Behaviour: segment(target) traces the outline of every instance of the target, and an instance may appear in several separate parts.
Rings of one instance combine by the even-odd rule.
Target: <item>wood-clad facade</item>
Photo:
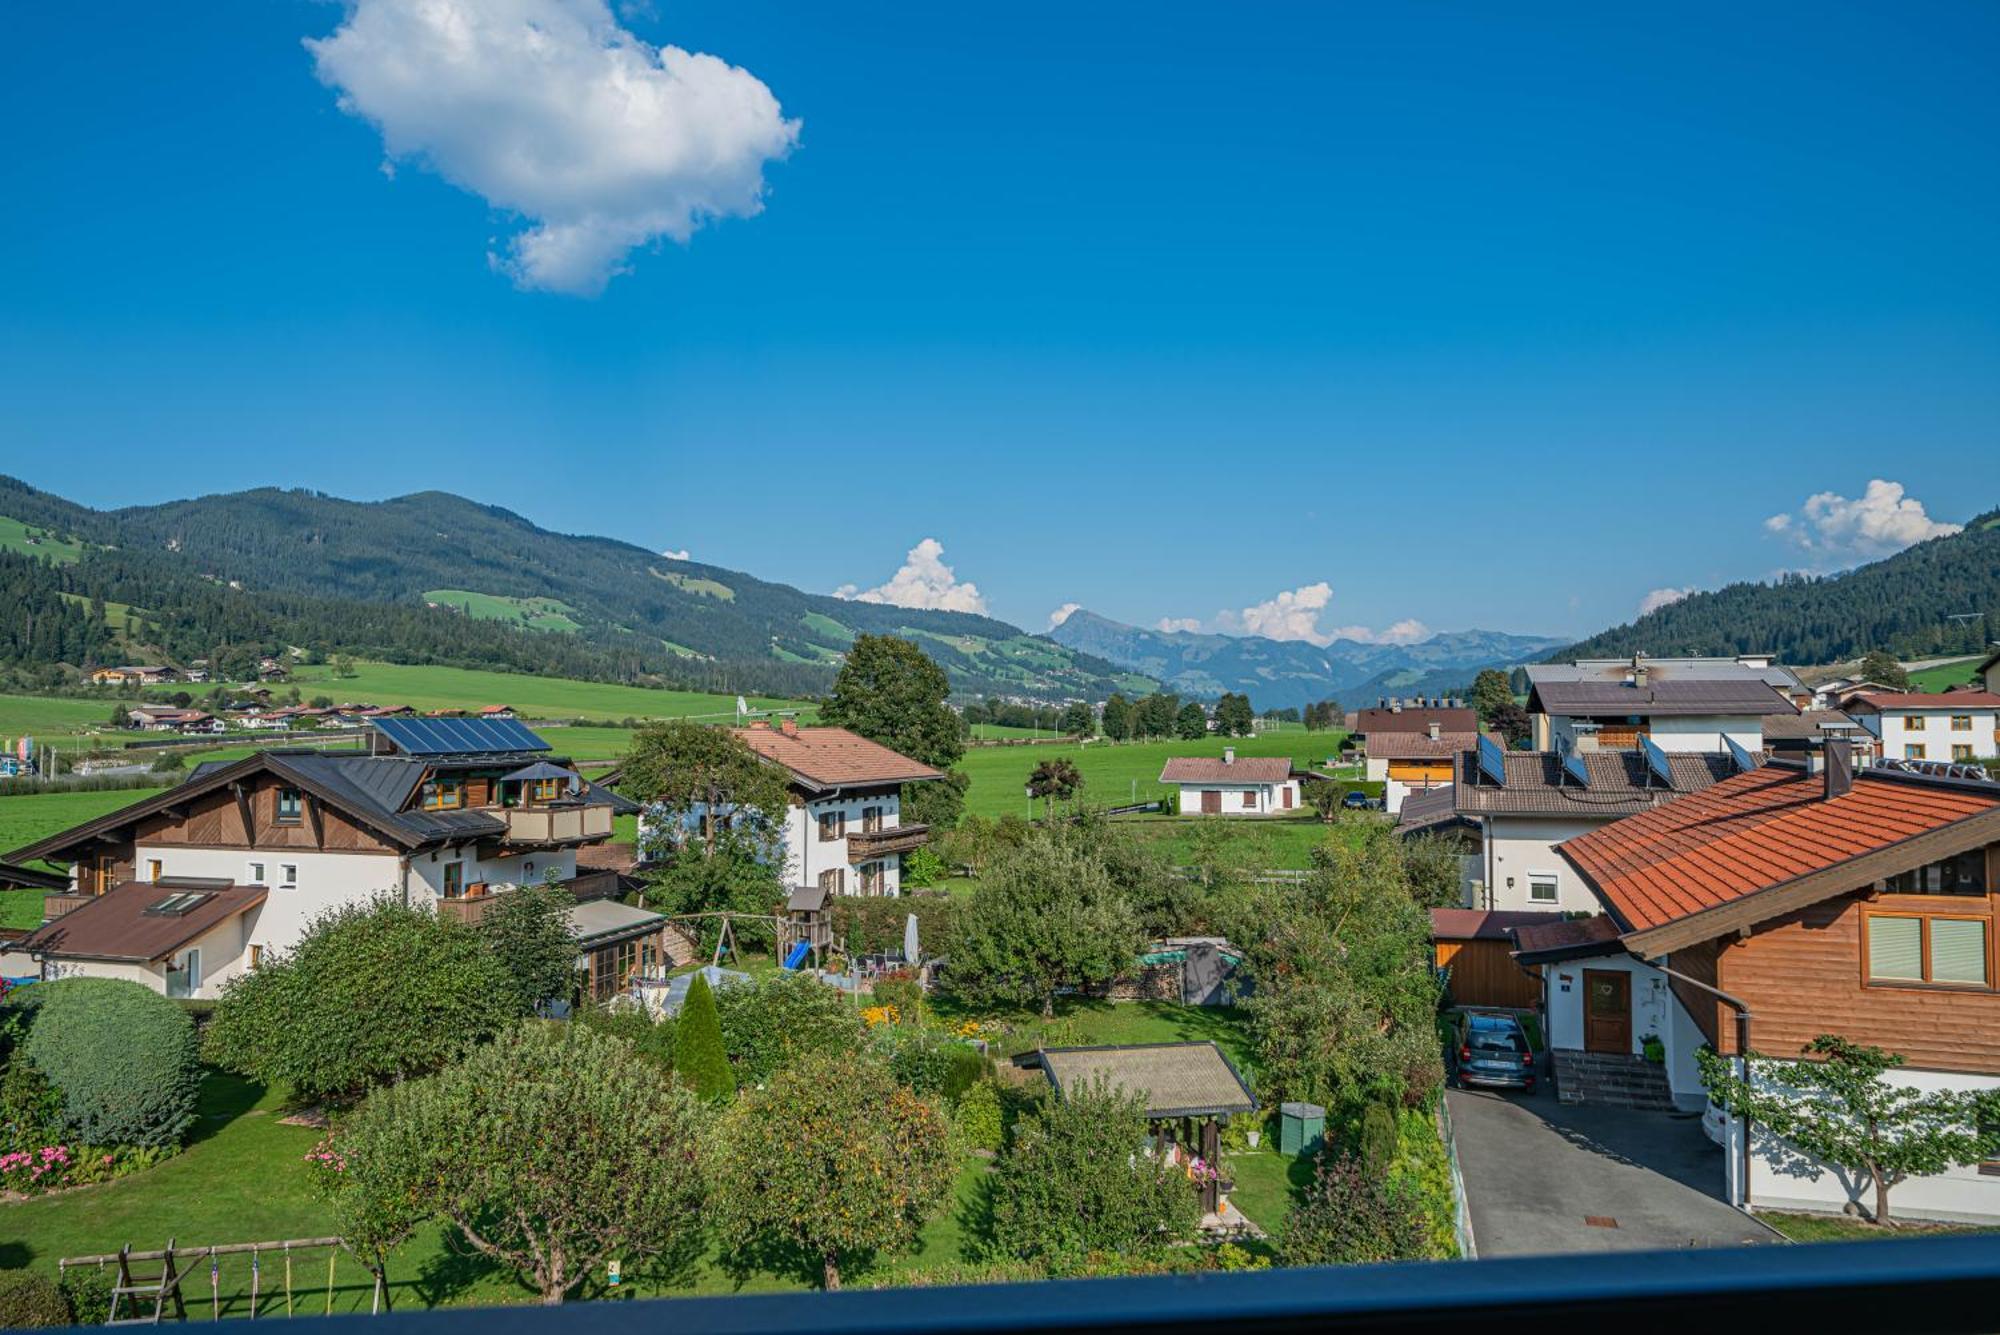
[[[1511,940],[1444,940],[1434,941],[1434,963],[1440,969],[1449,970],[1449,988],[1452,1001],[1458,1005],[1526,1009],[1538,1007],[1541,1001],[1542,986],[1540,977],[1521,968],[1513,958]]]

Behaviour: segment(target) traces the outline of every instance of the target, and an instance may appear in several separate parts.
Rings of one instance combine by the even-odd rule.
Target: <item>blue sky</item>
[[[567,88],[495,73],[395,69],[405,1],[114,3],[16,13],[0,67],[0,469],[96,506],[274,483],[369,499],[438,487],[513,508],[554,529],[605,533],[819,590],[881,587],[966,605],[932,570],[891,578],[924,538],[993,613],[1038,630],[1066,602],[1146,625],[1164,618],[1295,635],[1402,625],[1578,633],[1628,619],[1649,593],[1853,562],[2000,503],[2000,82],[2000,8],[1979,5],[1537,6],[830,5],[655,1],[591,25],[595,0],[488,0],[494,14],[578,20],[601,38],[715,55],[699,77],[742,97],[654,125],[720,162],[632,182]],[[515,240],[587,214],[589,237],[552,259]],[[674,239],[689,210],[727,214]]]

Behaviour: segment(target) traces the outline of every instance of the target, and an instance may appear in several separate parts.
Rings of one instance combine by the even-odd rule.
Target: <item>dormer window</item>
[[[303,802],[302,793],[297,788],[281,787],[277,791],[275,820],[280,823],[298,823],[302,818]]]

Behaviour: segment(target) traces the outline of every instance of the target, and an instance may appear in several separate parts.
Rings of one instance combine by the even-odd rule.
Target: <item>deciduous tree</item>
[[[1478,673],[1471,688],[1470,702],[1480,720],[1490,724],[1496,711],[1515,702],[1506,672],[1489,668]]]
[[[1026,786],[1027,794],[1032,798],[1039,798],[1051,809],[1056,801],[1068,801],[1074,798],[1084,786],[1084,777],[1072,760],[1059,757],[1040,761],[1030,774]]]
[[[788,780],[784,770],[766,761],[729,730],[678,720],[645,726],[636,733],[623,762],[623,791],[649,809],[648,837],[678,850],[687,844],[692,829],[694,848],[704,856],[714,855],[725,828],[759,847],[774,845],[788,812]]]
[[[945,782],[905,785],[902,804],[906,818],[944,829],[955,825],[963,807],[966,778],[952,769],[964,754],[964,722],[947,704],[951,684],[943,669],[913,642],[892,636],[864,634],[854,640],[819,715],[824,722],[846,728],[921,763],[948,773]]]
[[[1247,736],[1253,734],[1255,717],[1248,696],[1240,693],[1224,693],[1219,699],[1216,706],[1217,730],[1225,735],[1234,736]]]
[[[716,1217],[728,1252],[737,1263],[774,1268],[804,1259],[828,1289],[839,1289],[844,1271],[912,1245],[920,1226],[947,1198],[953,1177],[947,1123],[939,1109],[900,1086],[878,1061],[815,1053],[778,1072],[764,1090],[745,1093],[718,1128],[710,1182]]]
[[[544,882],[527,884],[499,896],[489,908],[478,929],[512,981],[516,1011],[523,1016],[533,1014],[547,1002],[568,1000],[575,986],[579,941],[569,916],[576,900],[552,870]]]
[[[1858,674],[1862,680],[1898,688],[1907,688],[1909,684],[1907,671],[1893,654],[1880,649],[1870,651],[1861,658],[1858,670]]]
[[[2000,1099],[1993,1091],[1923,1090],[1897,1084],[1886,1077],[1906,1062],[1900,1054],[1823,1034],[1802,1048],[1802,1060],[1782,1061],[1752,1054],[1748,1081],[1738,1074],[1734,1061],[1704,1048],[1696,1058],[1711,1100],[1734,1115],[1742,1115],[1806,1155],[1864,1177],[1874,1190],[1873,1219],[1879,1224],[1890,1224],[1890,1191],[1906,1179],[1979,1163],[2000,1150]]]
[[[1134,706],[1128,698],[1120,693],[1112,693],[1103,704],[1101,719],[1101,731],[1106,738],[1113,741],[1123,741],[1133,737],[1136,722]]]
[[[1191,701],[1182,706],[1176,720],[1176,735],[1184,740],[1200,740],[1208,735],[1208,717],[1198,702]]]
[[[471,1249],[519,1272],[546,1304],[559,1304],[580,1282],[614,1258],[629,1263],[676,1253],[698,1237],[700,1112],[693,1094],[660,1081],[656,1068],[638,1057],[629,1043],[589,1026],[527,1021],[438,1074],[377,1091],[310,1157],[335,1207],[341,1235],[358,1253],[378,1256],[430,1220],[443,1220]]]
[[[1061,730],[1065,735],[1082,738],[1093,736],[1096,730],[1095,715],[1089,703],[1084,701],[1073,701],[1063,709],[1060,721]]]

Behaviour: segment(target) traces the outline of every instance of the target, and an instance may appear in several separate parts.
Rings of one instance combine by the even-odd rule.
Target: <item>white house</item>
[[[1795,713],[1812,703],[1813,694],[1790,669],[1774,664],[1767,654],[1735,657],[1656,659],[1637,654],[1629,659],[1579,660],[1572,663],[1532,665],[1525,669],[1531,684],[1527,709],[1532,719],[1534,748],[1568,754],[1583,737],[1605,750],[1631,749],[1642,735],[1669,751],[1721,751],[1726,739],[1755,752],[1761,745],[1761,719]]]
[[[1453,778],[1453,756],[1470,749],[1477,743],[1477,727],[1461,731],[1447,731],[1443,723],[1434,719],[1414,731],[1399,731],[1373,727],[1366,738],[1364,778],[1384,784],[1385,810],[1393,815],[1400,812],[1408,795],[1451,785]]]
[[[1704,1046],[1730,1058],[1745,1050],[1785,1060],[1825,1033],[1895,1052],[1908,1063],[1888,1078],[1916,1089],[2000,1089],[2000,982],[1994,961],[1993,893],[2000,888],[2000,783],[1879,768],[1854,770],[1837,744],[1805,763],[1779,760],[1562,844],[1559,853],[1599,901],[1599,916],[1517,930],[1515,959],[1544,978],[1544,1019],[1561,1099],[1696,1108],[1706,1104],[1694,1054]],[[1833,1210],[1873,1204],[1872,1185],[1758,1131],[1744,1147],[1741,1125],[1709,1111],[1731,1200],[1763,1208]],[[1988,1222],[2000,1221],[2000,1176],[1974,1163],[1904,1182],[1890,1198],[1898,1215]]]
[[[835,895],[899,897],[902,856],[926,845],[929,827],[901,821],[900,800],[902,785],[942,780],[941,772],[840,727],[801,727],[788,718],[775,727],[763,722],[732,730],[754,753],[789,772],[790,803],[777,848],[786,885],[811,886]],[[642,848],[654,828],[651,813],[642,816]],[[699,809],[689,814],[691,827],[707,814]]]
[[[386,896],[477,921],[498,892],[554,875],[581,900],[617,891],[616,872],[577,875],[576,850],[611,837],[613,814],[637,808],[542,756],[548,745],[518,725],[505,737],[474,721],[463,721],[454,740],[431,734],[428,750],[379,755],[268,750],[236,762],[201,764],[180,786],[27,846],[18,858],[70,863],[70,891],[47,898],[47,921],[23,943],[47,977],[79,975],[136,978],[172,996],[214,997],[229,978],[294,945],[311,920],[331,909]]]
[[[1301,807],[1300,778],[1287,757],[1237,757],[1234,747],[1225,747],[1222,757],[1174,757],[1167,760],[1158,782],[1178,788],[1178,810],[1183,814],[1254,816],[1281,814]]]
[[[1597,902],[1586,884],[1556,851],[1564,842],[1699,791],[1753,763],[1752,754],[1673,752],[1647,742],[1630,751],[1587,751],[1564,756],[1550,751],[1506,751],[1491,737],[1481,737],[1476,747],[1455,756],[1452,788],[1455,816],[1478,827],[1476,870],[1469,866],[1463,907],[1493,910],[1556,910],[1578,913],[1598,912]]]
[[[1897,692],[1864,694],[1851,700],[1847,712],[1878,739],[1884,759],[1892,760],[1975,762],[2000,758],[2000,693],[1982,689],[1932,693]]]

